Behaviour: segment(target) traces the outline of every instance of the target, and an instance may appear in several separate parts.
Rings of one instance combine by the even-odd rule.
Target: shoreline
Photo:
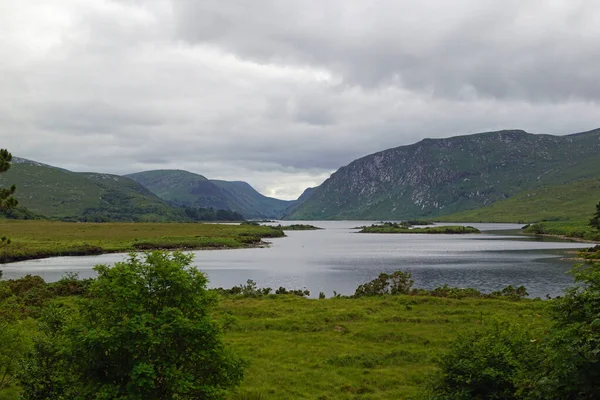
[[[581,238],[567,236],[563,235],[545,234],[540,234],[526,233],[521,231],[521,234],[528,236],[541,237],[549,237],[574,242],[585,243],[596,244],[600,244],[600,241],[589,240]]]
[[[0,271],[2,266],[25,261],[62,257],[76,257],[97,256],[107,254],[116,254],[120,253],[125,255],[131,253],[143,253],[149,251],[153,251],[157,250],[162,251],[209,251],[246,249],[257,248],[268,248],[272,243],[261,239],[259,243],[245,245],[237,247],[227,246],[218,246],[182,247],[156,247],[145,249],[137,249],[133,248],[128,250],[118,249],[113,250],[111,249],[99,251],[87,252],[84,251],[78,252],[77,251],[45,255],[25,255],[22,257],[15,257],[7,261],[3,260],[0,260]]]

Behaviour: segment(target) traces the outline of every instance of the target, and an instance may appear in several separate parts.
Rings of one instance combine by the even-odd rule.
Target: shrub
[[[555,322],[549,333],[549,338],[547,348],[548,358],[546,363],[547,367],[536,391],[538,399],[550,398],[571,399],[595,399],[600,398],[600,263],[577,265],[573,270],[573,274],[578,285],[567,290],[564,297],[556,299],[552,302],[552,311]]]
[[[409,293],[414,282],[411,278],[411,274],[401,271],[397,271],[391,274],[382,273],[375,279],[367,283],[360,285],[356,290],[354,295],[355,297],[368,296],[375,296],[389,294],[393,295],[402,294],[407,294]]]
[[[228,388],[238,385],[243,376],[243,362],[226,348],[222,340],[222,329],[210,315],[217,302],[217,294],[206,289],[207,277],[191,266],[192,256],[180,252],[168,253],[155,251],[140,257],[132,253],[128,261],[117,263],[111,268],[102,264],[95,267],[98,277],[90,286],[90,297],[82,300],[80,317],[72,320],[62,318],[46,336],[32,356],[23,377],[25,398],[34,400],[36,376],[43,373],[45,361],[49,357],[57,366],[46,376],[47,386],[64,398],[101,399],[222,399]]]
[[[441,400],[495,399],[501,400],[524,399],[530,392],[535,380],[536,369],[542,359],[540,355],[538,341],[520,327],[506,323],[500,323],[496,322],[484,330],[460,336],[453,344],[449,353],[443,356],[438,362],[440,370],[433,379],[430,388],[430,399]]]

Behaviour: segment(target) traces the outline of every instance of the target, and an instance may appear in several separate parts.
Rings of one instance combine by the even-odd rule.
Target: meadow
[[[496,321],[509,321],[537,331],[543,331],[550,323],[547,313],[548,303],[540,300],[456,299],[421,296],[387,296],[356,298],[305,299],[295,296],[270,295],[259,298],[225,298],[219,307],[219,315],[226,323],[225,341],[250,362],[245,378],[234,399],[417,399],[423,395],[430,376],[436,369],[435,360],[446,352],[452,342],[458,336],[483,327]]]
[[[294,295],[223,295],[213,315],[223,327],[225,343],[246,361],[247,366],[242,384],[229,395],[230,400],[253,399],[418,399],[425,394],[430,377],[437,369],[436,360],[449,349],[452,342],[459,336],[485,327],[497,321],[509,321],[541,334],[551,323],[548,313],[549,301],[526,299],[517,300],[469,298],[460,299],[417,295],[392,295],[365,297],[334,297],[326,299],[310,299]],[[85,296],[92,280],[78,281],[69,276],[58,282],[47,284],[38,277],[26,277],[19,280],[0,282],[0,314],[9,325],[0,324],[0,333],[8,334],[15,328],[24,350],[30,346],[30,339],[39,334],[38,319],[49,305],[78,310],[81,296]],[[0,394],[2,400],[18,400],[21,391],[18,380],[13,380]],[[17,358],[23,357],[18,351],[10,355]],[[0,356],[10,348],[4,347]]]
[[[35,220],[31,221],[0,220],[0,237],[6,237],[10,240],[0,243],[0,263],[45,257],[73,255],[86,255],[156,249],[182,249],[186,250],[199,249],[240,248],[261,245],[262,239],[285,236],[282,230],[273,227],[230,224],[178,223],[73,223]]]

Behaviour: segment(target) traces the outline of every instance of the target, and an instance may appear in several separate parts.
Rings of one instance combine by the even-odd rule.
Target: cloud
[[[247,181],[264,193],[291,199],[306,187],[318,184],[334,170],[358,157],[390,147],[409,144],[426,137],[440,137],[505,128],[521,128],[536,133],[566,134],[598,127],[600,86],[599,5],[596,1],[437,0],[415,1],[318,1],[164,0],[66,0],[55,5],[39,0],[12,2],[0,0],[0,25],[4,26],[0,42],[0,142],[16,155],[76,170],[125,173],[154,168],[182,168],[213,178]]]

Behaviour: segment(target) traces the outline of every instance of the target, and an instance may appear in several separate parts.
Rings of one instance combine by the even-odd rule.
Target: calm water
[[[335,291],[344,294],[352,294],[358,285],[373,279],[381,272],[392,272],[399,269],[410,272],[415,280],[415,286],[429,289],[445,284],[460,287],[472,287],[485,291],[497,290],[509,285],[524,285],[533,297],[555,296],[572,283],[571,277],[565,274],[575,262],[560,259],[567,257],[566,250],[590,246],[585,244],[520,236],[514,230],[521,225],[507,224],[471,224],[485,232],[479,235],[376,234],[359,234],[352,228],[368,223],[351,221],[309,222],[326,229],[319,231],[291,231],[286,238],[272,239],[270,248],[231,250],[195,251],[195,264],[208,275],[212,287],[231,287],[253,279],[262,287],[308,288],[315,297],[321,290],[329,296]],[[73,257],[61,257],[0,265],[6,279],[16,278],[28,274],[38,274],[48,281],[55,281],[67,272],[78,272],[81,278],[94,276],[93,266],[97,264],[110,264],[123,259],[124,254],[108,254],[99,256]]]

